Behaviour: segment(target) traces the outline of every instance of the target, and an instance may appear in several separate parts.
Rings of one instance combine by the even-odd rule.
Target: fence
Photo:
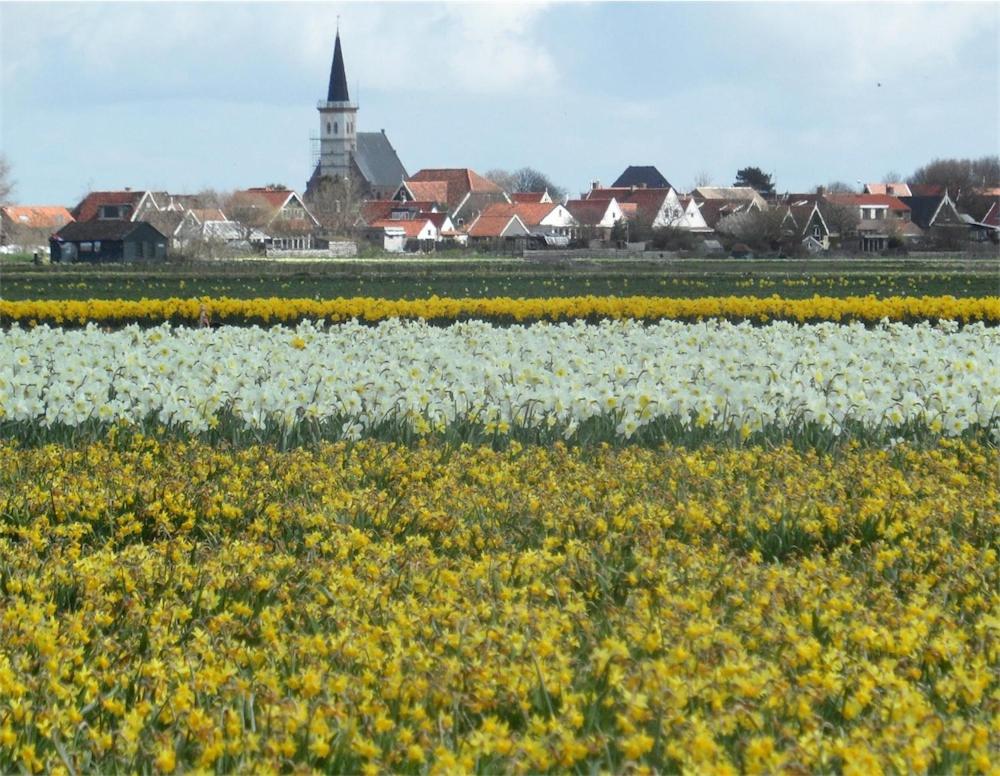
[[[347,258],[357,256],[357,244],[352,241],[331,241],[328,248],[303,250],[299,249],[281,250],[267,249],[266,258],[306,258],[313,259],[336,258]]]

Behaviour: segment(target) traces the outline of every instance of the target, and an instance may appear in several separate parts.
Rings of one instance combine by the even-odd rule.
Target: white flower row
[[[303,419],[349,418],[349,433],[356,435],[387,418],[408,419],[421,431],[469,418],[492,424],[557,424],[569,434],[591,416],[614,415],[618,433],[626,437],[656,418],[673,417],[688,425],[736,428],[746,433],[775,424],[784,427],[813,421],[838,433],[851,420],[872,428],[896,427],[915,420],[949,436],[974,426],[996,430],[1000,420],[1000,330],[983,326],[883,324],[870,330],[861,325],[773,323],[762,327],[715,322],[701,324],[609,322],[600,325],[540,323],[501,329],[482,322],[457,323],[445,328],[392,320],[373,326],[351,323],[325,328],[306,322],[296,327],[191,329],[129,327],[118,331],[13,328],[0,334],[0,420],[77,425],[92,419],[138,421],[154,415],[164,424],[201,431],[213,426],[220,413],[228,412],[253,429],[271,422],[289,426]]]

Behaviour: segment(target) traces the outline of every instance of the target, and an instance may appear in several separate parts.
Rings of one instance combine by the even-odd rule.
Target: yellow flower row
[[[419,318],[448,321],[465,318],[520,321],[598,318],[655,320],[660,319],[694,320],[712,318],[807,321],[825,320],[874,322],[884,318],[906,321],[931,319],[1000,322],[1000,297],[960,298],[950,297],[815,297],[807,299],[736,297],[675,298],[586,296],[519,299],[505,298],[438,298],[402,300],[371,298],[341,298],[324,300],[283,298],[256,299],[216,298],[118,300],[46,300],[0,301],[0,322],[52,323],[57,324],[156,322],[198,323],[206,315],[215,323],[285,323],[308,319],[380,321],[389,318]]]
[[[87,447],[0,447],[0,772],[210,769],[256,773],[308,768],[331,772],[682,770],[690,772],[988,772],[999,743],[996,722],[1000,652],[997,450],[950,441],[934,449],[844,450],[834,456],[777,450],[592,449],[402,446],[368,441],[281,453],[264,446],[224,452],[202,443],[115,437]]]

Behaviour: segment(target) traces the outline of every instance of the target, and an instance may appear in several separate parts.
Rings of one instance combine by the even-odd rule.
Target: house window
[[[88,253],[92,252],[93,248],[93,242],[82,242],[79,247],[80,253]]]
[[[100,252],[101,248],[101,242],[99,241],[94,241],[93,244],[93,250],[95,253]]]
[[[103,219],[118,219],[120,216],[120,210],[118,206],[102,206],[100,216]]]
[[[328,135],[329,134],[331,133],[331,123],[328,121],[326,125],[326,129]]]
[[[818,225],[814,225],[813,230],[813,236],[818,239],[822,238],[821,237],[821,227]]]
[[[337,134],[338,132],[339,127],[338,126],[338,122],[334,122],[333,126],[334,128],[334,133]]]

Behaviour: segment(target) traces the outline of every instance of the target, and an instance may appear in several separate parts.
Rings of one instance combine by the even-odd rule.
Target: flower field
[[[232,772],[421,773],[995,773],[1000,741],[1000,299],[989,298],[679,299],[578,297],[555,299],[30,301],[0,305],[0,773]]]
[[[584,455],[558,444],[505,449],[364,441],[282,452],[268,445],[220,452],[206,443],[115,436],[87,446],[0,447],[4,523],[0,547],[0,771],[286,770],[295,765],[331,772],[531,772],[642,768],[696,772],[990,772],[997,745],[1000,642],[997,453],[976,443],[944,441],[933,449],[849,447],[835,454],[803,453],[787,445],[767,450],[596,447]]]

